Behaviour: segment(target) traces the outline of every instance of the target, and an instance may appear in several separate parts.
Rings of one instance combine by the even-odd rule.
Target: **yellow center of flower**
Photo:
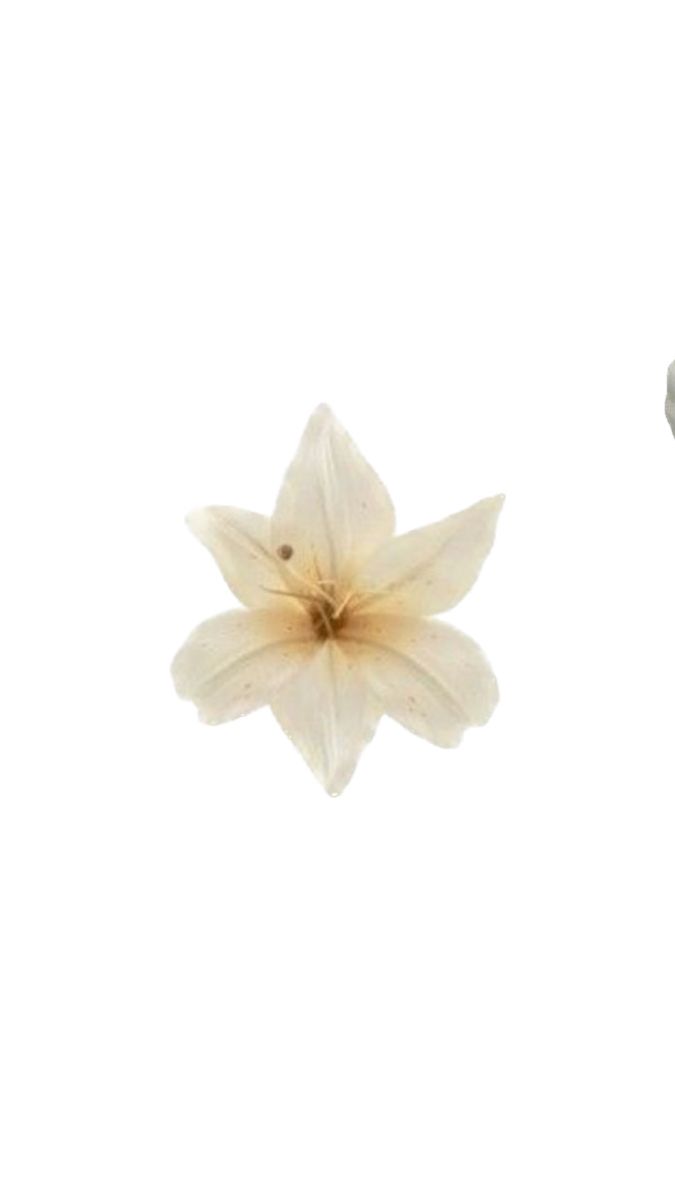
[[[344,603],[340,604],[320,597],[309,605],[309,614],[313,630],[317,638],[321,641],[339,636],[347,621],[348,613],[348,605]]]
[[[309,618],[313,632],[320,641],[339,637],[347,622],[350,609],[358,603],[356,592],[340,588],[336,581],[323,579],[317,576],[309,578],[302,575],[289,565],[289,561],[293,556],[294,548],[286,543],[277,548],[276,554],[284,564],[282,573],[291,585],[288,589],[266,589],[281,595],[289,596],[299,602],[305,609]]]

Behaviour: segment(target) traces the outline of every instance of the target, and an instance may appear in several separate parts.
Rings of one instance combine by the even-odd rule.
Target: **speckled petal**
[[[359,572],[358,586],[373,593],[373,607],[399,613],[434,614],[455,606],[473,585],[493,544],[497,520],[505,497],[500,495],[482,501],[441,521],[401,535],[381,547]]]
[[[348,580],[357,565],[394,533],[394,513],[392,503],[383,484],[328,408],[322,404],[310,418],[296,455],[287,471],[272,520],[273,545],[290,545],[293,549],[292,567],[303,577],[316,576],[326,580]]]
[[[278,591],[288,587],[280,571],[280,561],[271,543],[270,520],[260,514],[230,507],[211,506],[189,513],[187,522],[191,530],[211,552],[233,594],[244,604],[253,608],[285,605],[289,602],[278,595]]]
[[[286,613],[281,610],[234,610],[212,618],[197,627],[177,654],[172,664],[173,679],[179,695],[194,702],[203,721],[214,724],[234,719],[270,702],[280,688],[317,649],[304,614]]]
[[[317,652],[305,665],[276,695],[271,707],[283,730],[296,746],[313,772],[331,795],[338,795],[350,780],[362,751],[373,735],[382,710],[375,700],[356,664],[347,657],[338,642],[326,641]]]
[[[358,617],[351,621],[345,639],[345,650],[355,658],[386,713],[415,733],[440,746],[458,746],[465,728],[484,724],[492,714],[498,698],[497,682],[480,648],[464,634],[440,621],[382,613]]]

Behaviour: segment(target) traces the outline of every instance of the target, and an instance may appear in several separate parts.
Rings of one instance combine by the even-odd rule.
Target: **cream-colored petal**
[[[324,643],[302,669],[291,678],[277,694],[270,706],[283,730],[294,743],[313,772],[331,795],[338,795],[350,780],[362,751],[373,735],[382,710],[370,692],[357,666],[343,652],[338,643],[329,640]]]
[[[372,592],[372,607],[399,613],[431,614],[443,611],[456,605],[473,585],[494,540],[496,524],[505,497],[499,495],[482,501],[467,509],[438,522],[401,535],[381,547],[359,572],[358,586],[367,593]]]
[[[355,567],[394,533],[394,511],[386,489],[327,406],[321,405],[311,416],[296,454],[285,476],[272,520],[273,546],[286,545],[292,547],[293,557],[289,562],[297,574],[335,581],[348,579]]]
[[[484,724],[492,714],[498,698],[497,681],[480,648],[470,639],[454,628],[436,620],[381,613],[352,618],[345,636],[345,648],[353,654],[386,713],[417,734],[440,746],[449,747],[458,745],[467,726]]]
[[[252,608],[289,605],[289,601],[278,595],[279,590],[288,589],[280,569],[280,561],[271,542],[270,519],[259,514],[230,507],[212,506],[191,512],[186,520],[192,531],[212,553],[233,594],[243,603]]]
[[[256,611],[234,610],[208,620],[196,628],[172,661],[172,675],[179,695],[194,702],[203,721],[215,724],[241,716],[269,702],[294,671],[298,670],[314,651],[316,646],[306,615],[261,609]]]

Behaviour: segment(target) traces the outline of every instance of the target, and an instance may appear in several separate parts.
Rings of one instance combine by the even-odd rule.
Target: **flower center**
[[[266,591],[292,598],[304,607],[310,621],[312,629],[318,640],[322,641],[339,636],[347,622],[350,609],[356,606],[365,599],[366,593],[359,597],[353,590],[348,590],[336,581],[320,578],[315,562],[316,573],[310,577],[300,574],[289,561],[294,555],[294,547],[285,543],[276,548],[277,557],[283,562],[282,575],[288,587],[276,589],[267,587]]]
[[[337,637],[347,620],[347,607],[318,597],[311,604],[309,608],[309,614],[313,630],[317,638],[321,641]]]

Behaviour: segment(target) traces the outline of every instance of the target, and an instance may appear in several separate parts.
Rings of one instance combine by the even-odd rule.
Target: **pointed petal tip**
[[[317,426],[322,428],[327,426],[339,424],[333,411],[327,403],[321,402],[312,412],[307,423],[310,426]]]
[[[468,508],[455,515],[461,516],[464,513],[489,512],[493,514],[496,519],[499,516],[506,499],[506,493],[498,493],[480,499]]]
[[[342,795],[353,777],[357,763],[353,762],[347,765],[346,771],[343,766],[343,768],[334,773],[332,777],[327,780],[321,780],[325,792],[332,798],[336,798]]]
[[[325,402],[321,402],[310,413],[305,423],[302,437],[304,442],[317,443],[325,437],[330,435],[331,431],[340,431],[342,427],[331,409]]]
[[[361,752],[372,738],[374,730],[364,739],[364,744],[355,760],[340,762],[328,776],[318,762],[310,762],[306,755],[302,756],[326,795],[334,799],[340,797],[345,791],[354,776]],[[278,713],[272,709],[283,731],[289,739],[297,745],[296,740],[285,726],[280,722]]]
[[[475,506],[477,510],[482,510],[485,514],[489,514],[491,520],[495,529],[503,508],[506,498],[506,493],[499,493],[483,499]]]
[[[189,510],[184,518],[187,525],[192,531],[200,534],[205,529],[224,517],[231,519],[241,515],[253,515],[229,506],[213,504],[207,504]]]
[[[208,519],[209,507],[191,509],[184,518],[185,523],[192,534],[200,538],[202,529],[203,530]]]
[[[485,499],[484,503],[493,506],[499,512],[503,506],[506,499],[506,493],[499,493]]]

